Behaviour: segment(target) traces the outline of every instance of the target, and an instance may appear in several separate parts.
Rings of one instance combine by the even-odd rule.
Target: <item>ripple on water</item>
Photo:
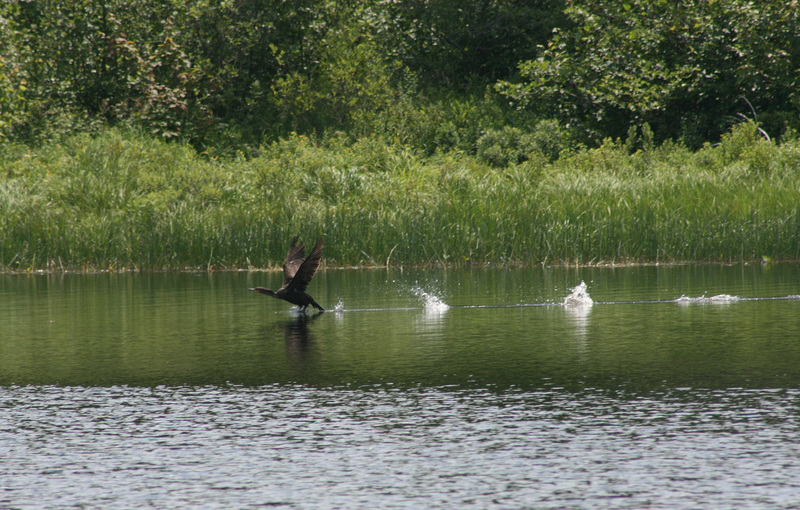
[[[601,391],[569,392],[555,388],[535,392],[385,387],[353,389],[330,389],[275,385],[262,387],[158,387],[154,388],[0,387],[0,449],[2,453],[0,507],[39,508],[71,507],[112,508],[151,506],[174,508],[237,508],[267,504],[292,508],[610,508],[731,508],[754,507],[787,508],[796,503],[800,487],[799,390],[673,390],[654,395],[639,396]]]

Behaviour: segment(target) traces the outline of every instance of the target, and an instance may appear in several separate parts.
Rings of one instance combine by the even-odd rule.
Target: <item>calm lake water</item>
[[[0,509],[67,508],[492,508],[503,509],[714,508],[800,508],[800,265],[773,265],[497,270],[328,270],[317,275],[308,290],[330,312],[298,314],[287,303],[246,291],[254,285],[279,287],[281,274],[272,272],[195,274],[1,275],[0,288]]]

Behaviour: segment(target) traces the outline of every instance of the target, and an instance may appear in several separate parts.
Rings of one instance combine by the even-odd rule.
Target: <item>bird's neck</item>
[[[273,290],[262,287],[257,287],[250,289],[259,293],[275,297],[277,297],[275,292]]]

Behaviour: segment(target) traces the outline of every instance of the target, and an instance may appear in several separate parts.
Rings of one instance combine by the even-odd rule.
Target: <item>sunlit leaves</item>
[[[508,83],[501,84],[500,89],[522,105],[544,111],[557,111],[564,120],[583,129],[595,140],[605,136],[621,136],[630,124],[650,123],[659,139],[684,137],[690,145],[697,145],[724,132],[740,112],[749,116],[765,113],[761,121],[770,122],[769,113],[796,110],[800,95],[798,87],[800,60],[797,44],[800,36],[797,5],[780,3],[755,3],[743,0],[720,0],[713,2],[689,0],[678,2],[633,0],[625,2],[572,2],[567,11],[573,26],[559,30],[540,58],[520,64],[522,83],[515,87]],[[785,126],[772,124],[768,128],[781,132]]]

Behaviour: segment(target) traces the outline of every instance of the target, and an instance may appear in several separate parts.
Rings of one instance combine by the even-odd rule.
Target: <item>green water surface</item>
[[[543,269],[403,270],[329,270],[318,273],[308,290],[329,311],[320,315],[292,313],[290,304],[248,291],[254,285],[278,287],[282,276],[275,272],[0,275],[0,385],[155,386],[296,383],[313,386],[444,385],[534,389],[542,386],[650,389],[692,387],[800,387],[800,297],[800,266],[774,265]],[[594,305],[563,306],[564,300],[583,280]]]

